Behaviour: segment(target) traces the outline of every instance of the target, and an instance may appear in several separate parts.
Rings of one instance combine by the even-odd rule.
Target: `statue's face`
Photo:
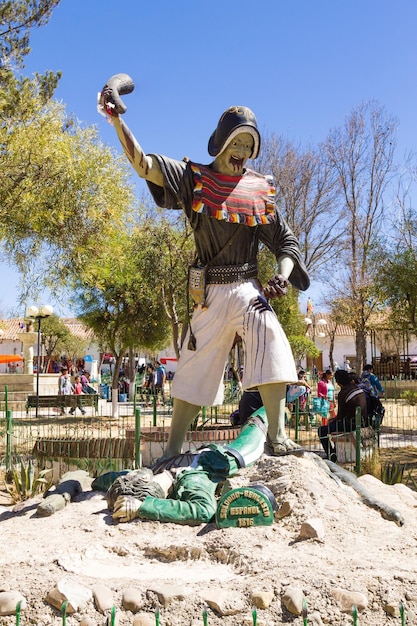
[[[246,133],[239,134],[229,143],[221,154],[217,156],[213,164],[213,169],[222,174],[237,176],[241,176],[243,173],[245,164],[252,154],[254,146],[254,140],[251,134]]]

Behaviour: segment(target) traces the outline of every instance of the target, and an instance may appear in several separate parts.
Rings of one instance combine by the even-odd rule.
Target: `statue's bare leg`
[[[274,453],[278,454],[289,450],[299,448],[297,444],[287,437],[285,426],[285,420],[286,390],[287,386],[286,383],[274,383],[270,384],[260,385],[258,388],[266,411],[268,422],[268,443]]]
[[[162,458],[167,459],[177,455],[181,454],[183,443],[190,425],[197,416],[201,408],[201,407],[176,398],[175,397],[173,407],[173,412],[167,445]]]

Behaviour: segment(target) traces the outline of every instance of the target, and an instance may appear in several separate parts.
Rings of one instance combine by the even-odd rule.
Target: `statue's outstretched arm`
[[[126,74],[118,74],[113,76],[109,79],[99,95],[98,106],[100,112],[110,119],[114,126],[124,151],[131,164],[139,176],[160,186],[163,186],[163,178],[158,161],[151,156],[147,156],[126,123],[122,120],[120,116],[125,113],[127,109],[120,96],[125,95],[132,92],[134,88],[133,80]]]

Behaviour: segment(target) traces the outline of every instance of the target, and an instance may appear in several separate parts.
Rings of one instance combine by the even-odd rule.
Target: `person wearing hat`
[[[157,205],[165,208],[184,210],[193,230],[199,265],[190,270],[189,289],[197,305],[194,311],[182,349],[172,387],[174,401],[172,422],[164,458],[180,454],[187,430],[203,406],[221,405],[223,401],[223,377],[226,363],[236,333],[244,340],[245,364],[242,383],[244,389],[258,388],[268,417],[268,444],[271,453],[278,453],[297,446],[285,436],[285,400],[287,383],[297,382],[297,373],[289,343],[268,300],[286,295],[289,281],[296,289],[305,290],[309,287],[309,279],[296,237],[276,208],[274,184],[263,175],[245,167],[247,159],[256,159],[260,151],[261,139],[254,113],[245,106],[232,106],[223,113],[208,142],[208,151],[213,160],[207,165],[196,163],[188,159],[178,161],[159,154],[146,154],[120,116],[127,110],[120,96],[133,90],[133,82],[126,74],[120,74],[111,78],[102,90],[99,100],[99,110],[111,118],[126,155],[139,176],[145,179]],[[266,245],[277,258],[277,272],[263,289],[257,277],[257,256],[260,243]]]

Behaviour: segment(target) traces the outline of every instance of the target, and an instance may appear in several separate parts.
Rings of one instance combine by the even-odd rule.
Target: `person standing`
[[[383,388],[377,375],[373,371],[373,366],[370,364],[366,364],[360,378],[361,382],[368,383],[369,385],[370,392],[373,396],[378,397],[384,393],[384,388]]]
[[[164,367],[160,361],[156,361],[155,364],[156,368],[155,373],[155,386],[156,394],[160,395],[162,403],[166,403],[165,402],[164,388],[166,379],[166,371]]]
[[[125,153],[138,175],[145,179],[156,204],[167,209],[183,209],[193,230],[199,263],[190,268],[189,290],[196,304],[173,382],[172,393],[174,400],[172,421],[164,458],[180,455],[188,427],[198,415],[202,406],[221,405],[224,397],[223,375],[236,333],[244,339],[245,364],[242,384],[244,389],[258,387],[268,418],[268,449],[272,454],[299,447],[285,435],[285,405],[287,384],[297,382],[296,368],[289,343],[268,299],[286,296],[290,281],[297,289],[306,290],[310,283],[298,241],[278,210],[271,181],[261,174],[245,167],[247,159],[256,159],[260,149],[261,139],[254,113],[246,106],[232,106],[222,114],[208,142],[208,151],[214,161],[205,165],[186,159],[180,161],[158,154],[146,154],[120,116],[126,109],[118,94],[131,92],[134,84],[127,75],[120,74],[111,78],[102,90],[99,101],[102,112],[111,118]],[[257,257],[260,244],[267,246],[276,257],[277,272],[263,288],[258,280]]]
[[[74,395],[82,395],[83,393],[83,386],[81,380],[81,376],[77,375],[74,382],[73,391]],[[75,414],[77,406],[70,409],[70,414]],[[86,411],[85,410],[82,406],[79,406],[80,410],[83,415],[85,415]]]
[[[73,388],[71,382],[69,373],[67,367],[62,367],[61,374],[58,379],[58,395],[71,395],[73,392]],[[61,407],[61,414],[66,414],[66,411],[64,407]]]

